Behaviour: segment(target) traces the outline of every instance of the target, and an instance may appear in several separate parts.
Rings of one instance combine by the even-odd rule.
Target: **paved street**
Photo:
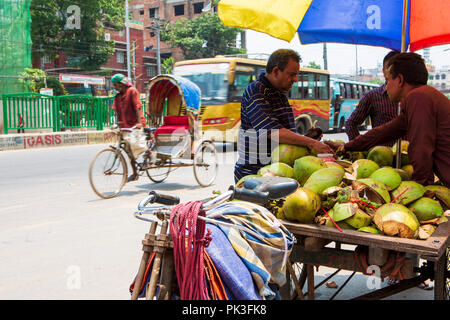
[[[148,228],[148,224],[132,217],[138,202],[152,189],[181,196],[183,201],[200,199],[211,195],[213,190],[226,190],[233,181],[233,168],[236,152],[219,152],[220,170],[215,185],[207,188],[200,188],[194,178],[192,167],[182,168],[172,172],[163,184],[154,184],[145,176],[138,181],[126,185],[120,194],[114,199],[102,200],[92,192],[88,179],[88,169],[91,159],[104,146],[100,145],[83,146],[0,152],[0,266],[0,299],[130,299],[128,288],[136,273],[141,255],[141,241]],[[367,291],[367,278],[357,274],[336,299],[348,299]],[[393,297],[399,299],[433,299],[433,291],[427,292],[414,288]],[[316,299],[327,299],[336,291],[323,287],[316,292]],[[334,280],[338,284],[344,283],[347,273],[342,271]],[[330,273],[331,269],[319,268],[317,280]]]

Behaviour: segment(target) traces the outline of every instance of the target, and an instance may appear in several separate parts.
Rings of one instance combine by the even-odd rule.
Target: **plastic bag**
[[[124,133],[123,139],[128,142],[132,154],[135,159],[142,153],[146,151],[148,149],[146,137],[142,129],[138,129],[140,130],[132,130],[134,131]]]

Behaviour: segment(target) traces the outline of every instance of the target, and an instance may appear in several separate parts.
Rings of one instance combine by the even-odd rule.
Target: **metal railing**
[[[7,135],[10,130],[15,130],[50,129],[54,132],[84,128],[92,130],[101,130],[110,127],[116,123],[116,114],[112,107],[114,97],[97,97],[82,95],[51,96],[34,93],[18,93],[14,94],[2,94],[3,110],[3,129],[3,133]],[[142,98],[143,108],[146,111],[146,101]],[[146,113],[147,123],[150,119],[149,117]]]

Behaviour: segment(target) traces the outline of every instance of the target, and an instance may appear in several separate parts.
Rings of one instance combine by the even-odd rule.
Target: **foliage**
[[[167,74],[171,74],[173,69],[174,61],[173,57],[169,57],[169,58],[164,59],[161,65],[162,71],[163,73]]]
[[[68,58],[72,58],[74,66],[87,70],[95,70],[108,61],[109,57],[114,53],[114,41],[105,41],[105,26],[119,30],[123,28],[124,14],[124,0],[33,0],[30,8],[32,20],[31,33],[33,44],[33,57],[36,58],[47,54],[51,59],[55,59],[59,53],[64,52]],[[79,15],[72,8],[79,8]]]
[[[376,84],[380,84],[384,83],[384,81],[377,78],[373,78],[368,81],[370,83]]]
[[[241,53],[245,53],[243,49],[235,48],[235,41],[237,34],[244,30],[237,28],[231,28],[224,25],[220,20],[217,14],[213,13],[203,13],[203,14],[191,20],[186,19],[182,19],[172,24],[166,24],[161,31],[161,40],[166,42],[173,47],[179,47],[183,52],[186,59],[206,58],[215,56],[220,54],[224,55]]]
[[[47,84],[47,88],[52,88],[55,96],[66,95],[68,93],[64,86],[60,83],[59,79],[54,77],[50,77],[43,71],[39,69],[26,68],[24,72],[20,76],[20,82],[29,87],[31,91],[35,93],[39,93],[41,88],[45,88],[45,81]]]
[[[308,64],[310,65],[308,65],[303,66],[307,68],[318,69],[322,69],[322,67],[314,61],[312,61]]]

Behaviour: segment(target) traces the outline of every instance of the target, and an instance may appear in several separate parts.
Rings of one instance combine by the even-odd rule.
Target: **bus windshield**
[[[207,104],[222,103],[226,102],[228,93],[228,75],[230,68],[230,63],[210,63],[206,64],[195,64],[175,66],[172,74],[181,76],[188,79],[198,85],[201,91],[202,104]]]

